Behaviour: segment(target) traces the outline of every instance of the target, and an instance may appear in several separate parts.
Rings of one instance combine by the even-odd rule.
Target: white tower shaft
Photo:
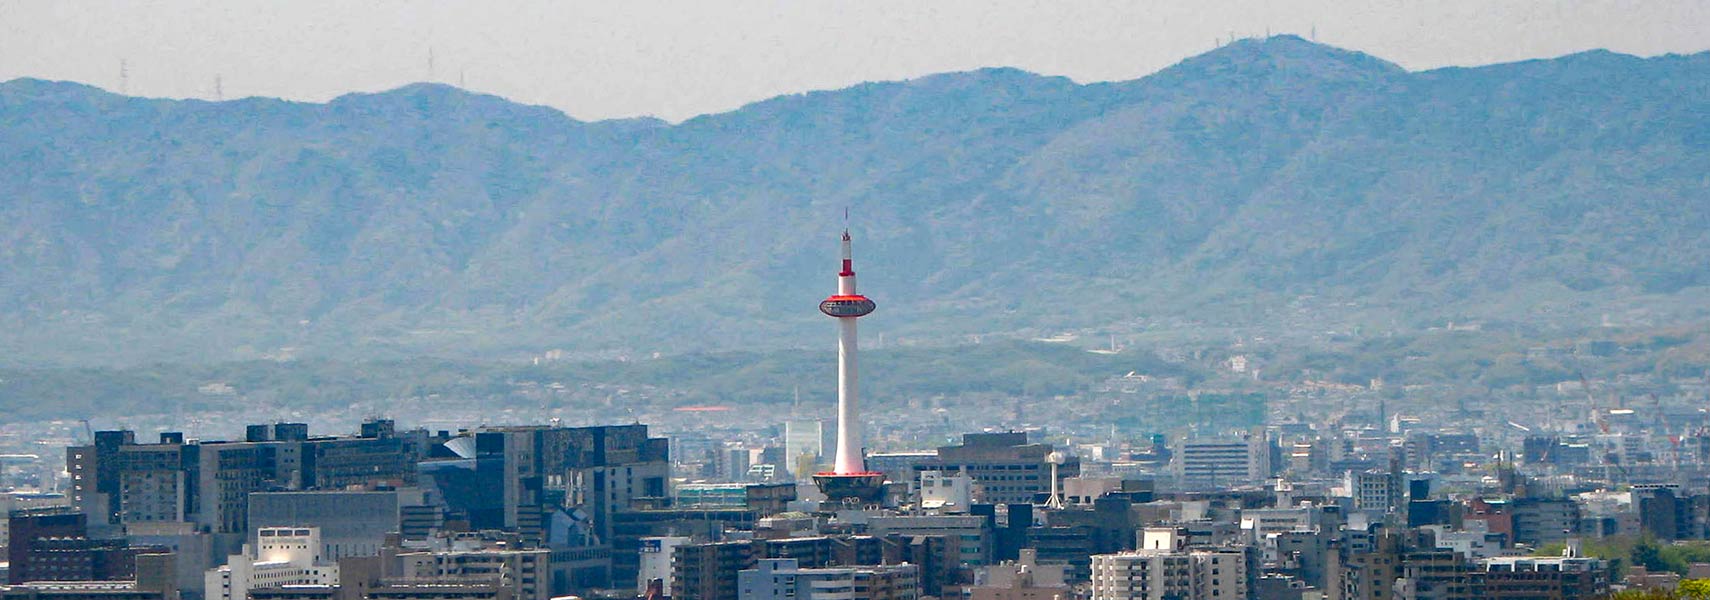
[[[857,319],[852,317],[839,318],[838,430],[834,474],[853,474],[865,471],[861,445],[861,425],[858,415]]]
[[[833,472],[837,474],[851,474],[865,471],[861,442],[861,426],[858,415],[859,392],[857,355],[858,349],[856,316],[838,317],[839,325],[838,423],[837,446]],[[852,267],[852,242],[846,232],[841,243],[842,268],[838,278],[838,295],[843,296],[857,295],[855,274]]]

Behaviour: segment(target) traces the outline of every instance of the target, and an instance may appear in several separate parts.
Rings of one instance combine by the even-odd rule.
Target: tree
[[[1688,600],[1710,600],[1710,579],[1688,579],[1680,581],[1675,591],[1676,597]]]
[[[1631,552],[1632,563],[1653,572],[1660,572],[1669,570],[1655,541],[1649,538],[1644,538],[1634,545]]]

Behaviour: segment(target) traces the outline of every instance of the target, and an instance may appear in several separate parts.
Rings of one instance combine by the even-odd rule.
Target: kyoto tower
[[[852,264],[852,238],[846,228],[841,239],[841,270],[838,275],[838,291],[819,304],[821,312],[838,320],[839,326],[838,349],[838,418],[837,445],[833,470],[814,474],[815,482],[828,499],[843,502],[876,502],[883,491],[883,473],[866,471],[864,461],[860,420],[858,415],[859,395],[857,360],[857,319],[876,310],[876,303],[857,292],[855,274]]]

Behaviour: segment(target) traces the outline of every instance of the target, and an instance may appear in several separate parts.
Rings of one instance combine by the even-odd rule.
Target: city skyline
[[[1705,600],[1710,592],[1710,168],[1710,1],[1163,2],[467,2],[460,0],[82,3],[0,0],[0,4],[0,600]]]

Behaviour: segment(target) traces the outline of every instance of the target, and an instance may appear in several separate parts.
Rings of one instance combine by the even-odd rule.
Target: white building
[[[679,536],[669,536],[665,537],[645,537],[640,539],[637,585],[638,594],[645,594],[650,581],[656,579],[663,580],[662,593],[668,597],[672,595],[672,564],[674,551],[679,546],[689,543],[692,538]]]
[[[959,474],[950,474],[939,471],[925,471],[920,474],[920,508],[942,510],[948,512],[967,512],[972,502],[972,478]]]
[[[1246,540],[1250,543],[1255,543],[1266,538],[1267,535],[1299,531],[1312,531],[1318,528],[1321,511],[1315,507],[1305,507],[1260,509],[1245,509],[1241,511],[1239,525]]]
[[[1092,557],[1092,600],[1244,600],[1248,598],[1246,553],[1239,549],[1217,549],[1195,550],[1144,549],[1120,554],[1096,555]]]
[[[1248,358],[1244,355],[1236,355],[1229,358],[1227,362],[1229,368],[1232,372],[1239,373],[1246,373],[1248,369]]]
[[[1503,542],[1506,536],[1501,534],[1491,534],[1488,529],[1488,521],[1470,519],[1465,521],[1461,530],[1456,530],[1446,525],[1424,525],[1420,529],[1432,532],[1436,548],[1455,551],[1468,560],[1501,556],[1504,552]]]
[[[785,459],[790,471],[800,477],[811,474],[812,470],[822,462],[827,453],[827,448],[834,444],[835,433],[835,429],[823,420],[811,419],[803,420],[787,420],[784,425]],[[809,470],[804,473],[801,467],[807,465]]]
[[[879,565],[831,568],[800,568],[797,559],[762,559],[754,569],[741,570],[738,575],[738,600],[917,600],[919,596],[919,569],[913,565]]]
[[[245,553],[229,557],[226,565],[207,571],[205,575],[205,592],[208,600],[248,600],[249,590],[297,585],[312,585],[329,586],[338,584],[338,565],[323,559],[319,528],[291,528],[267,527],[258,529],[256,546],[245,545]]]
[[[1381,469],[1374,469],[1350,474],[1348,485],[1352,493],[1356,509],[1370,511],[1387,512],[1400,504],[1402,491],[1399,479],[1389,471]]]

